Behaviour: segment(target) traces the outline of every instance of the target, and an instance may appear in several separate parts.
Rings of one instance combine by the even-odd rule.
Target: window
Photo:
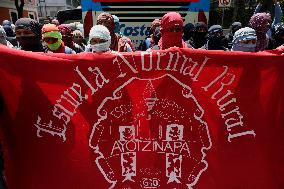
[[[55,17],[57,13],[56,11],[50,11],[50,17]]]
[[[66,0],[66,4],[68,5],[72,5],[71,2],[71,0]]]
[[[14,24],[16,22],[18,18],[17,11],[12,9],[9,9],[10,19]]]

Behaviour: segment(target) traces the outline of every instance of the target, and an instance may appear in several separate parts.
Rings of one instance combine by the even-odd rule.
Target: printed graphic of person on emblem
[[[193,96],[189,87],[170,75],[167,74],[159,78],[149,79],[142,79],[132,78],[123,85],[114,91],[112,97],[106,97],[99,107],[98,112],[100,119],[94,124],[90,137],[90,146],[98,156],[95,166],[97,166],[103,175],[106,181],[110,184],[109,188],[124,189],[144,189],[148,188],[167,189],[185,189],[192,188],[198,181],[203,172],[207,169],[208,165],[205,158],[207,152],[211,146],[211,141],[207,125],[202,119],[204,111]]]

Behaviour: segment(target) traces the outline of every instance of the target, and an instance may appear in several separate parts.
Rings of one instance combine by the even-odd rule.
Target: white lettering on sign
[[[135,152],[147,152],[168,153],[176,153],[180,154],[182,153],[187,155],[190,156],[190,153],[189,146],[188,142],[174,141],[149,141],[135,140],[132,140],[128,141],[116,141],[113,145],[111,155],[118,154],[116,153]]]
[[[76,67],[75,71],[86,86],[81,85],[76,82],[72,83],[72,86],[65,90],[55,102],[52,110],[52,114],[57,120],[50,119],[43,123],[39,114],[35,124],[37,131],[37,136],[41,136],[41,133],[45,132],[50,134],[59,136],[66,140],[66,134],[65,136],[66,127],[76,113],[76,111],[89,97],[81,87],[86,87],[91,91],[91,95],[95,95],[97,91],[101,90],[105,85],[111,83],[111,82],[101,70],[99,67],[89,67],[87,73]],[[170,73],[180,74],[182,76],[186,76],[194,82],[199,82],[203,70],[210,58],[206,56],[200,62],[188,56],[184,55],[179,52],[140,52],[141,64],[138,65],[131,56],[125,57],[124,54],[117,52],[112,53],[116,55],[113,60],[113,64],[118,71],[117,79],[132,75],[139,74],[140,72],[163,71]],[[240,137],[249,136],[256,136],[254,130],[245,130],[244,123],[244,118],[233,92],[229,88],[235,82],[235,75],[229,71],[228,66],[224,66],[223,71],[216,76],[201,89],[210,94],[210,98],[215,102],[221,112],[221,116],[228,132],[228,140],[229,142]],[[118,108],[110,113],[114,115],[119,116],[123,116],[122,111]],[[52,126],[56,121],[56,127]],[[127,107],[120,107],[122,108],[127,109]],[[57,128],[55,130],[50,128]]]

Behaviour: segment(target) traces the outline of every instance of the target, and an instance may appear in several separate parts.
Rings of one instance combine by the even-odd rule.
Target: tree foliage
[[[244,26],[248,26],[248,23],[250,18],[253,14],[256,7],[259,2],[262,4],[261,12],[270,12],[272,16],[273,19],[274,15],[274,4],[273,0],[237,0],[233,0],[233,6],[229,8],[224,8],[223,28],[229,28],[229,27],[233,22],[237,21],[241,22]],[[211,7],[209,15],[209,25],[218,24],[222,25],[222,22],[223,8],[219,8],[218,5],[218,0],[211,0]],[[284,0],[278,0],[282,8],[284,14]],[[284,21],[284,16],[282,16],[282,21]]]

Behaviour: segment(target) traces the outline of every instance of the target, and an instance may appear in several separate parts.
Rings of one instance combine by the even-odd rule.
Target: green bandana
[[[47,32],[42,34],[43,39],[44,38],[47,37],[51,37],[55,38],[62,39],[62,36],[60,32],[58,31],[50,31],[52,32]]]
[[[58,49],[61,45],[62,41],[61,39],[57,39],[59,40],[55,43],[51,44],[47,44],[47,46],[50,50],[54,51]]]
[[[46,44],[49,49],[53,51],[57,50],[61,45],[62,41],[62,36],[60,32],[58,31],[54,31],[50,32],[47,32],[41,35],[44,37],[42,38],[49,37],[57,38],[59,40],[55,43],[51,44]]]

